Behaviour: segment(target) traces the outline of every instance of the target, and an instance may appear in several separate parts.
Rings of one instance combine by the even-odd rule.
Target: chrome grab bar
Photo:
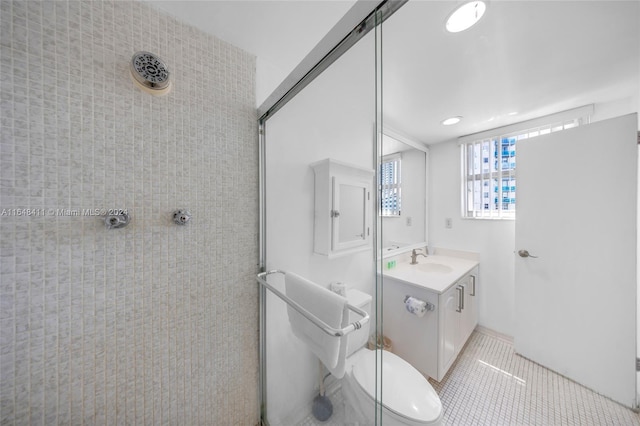
[[[364,324],[368,323],[370,317],[367,312],[349,304],[347,304],[347,308],[362,317],[360,320],[356,321],[341,329],[337,329],[330,326],[306,310],[300,305],[275,288],[267,282],[266,277],[269,275],[277,273],[286,275],[286,272],[281,270],[272,270],[257,274],[257,280],[260,284],[268,289],[303,316],[327,334],[334,337],[341,337],[345,335],[361,328]]]

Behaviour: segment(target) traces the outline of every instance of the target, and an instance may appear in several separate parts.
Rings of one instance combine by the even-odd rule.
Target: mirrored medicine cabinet
[[[314,238],[314,252],[329,257],[341,256],[355,252],[370,249],[372,245],[371,213],[372,207],[372,187],[374,171],[345,163],[332,159],[326,159],[310,165],[314,169],[315,179]]]

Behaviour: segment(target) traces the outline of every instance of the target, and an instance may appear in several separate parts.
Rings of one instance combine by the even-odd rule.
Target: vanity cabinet
[[[478,323],[477,306],[477,267],[453,285],[444,293],[439,296],[441,303],[438,317],[439,323],[439,336],[437,344],[438,350],[438,366],[436,376],[431,376],[440,381],[444,376],[455,360]]]
[[[441,381],[455,360],[478,323],[478,265],[457,276],[453,283],[441,292],[430,289],[426,285],[415,285],[388,275],[383,277],[384,299],[383,310],[384,320],[383,333],[392,340],[395,353],[407,361],[424,374]],[[406,311],[403,300],[407,296],[412,296],[430,303],[434,306],[434,310],[426,312],[421,318]]]
[[[461,333],[460,338],[460,349],[462,348],[478,324],[477,296],[476,289],[478,272],[476,267],[471,273],[467,274],[460,283],[463,288],[463,306],[460,319],[460,329]]]
[[[372,231],[371,227],[372,203],[371,193],[373,182],[374,171],[347,164],[331,159],[326,159],[311,165],[314,171],[315,180],[314,215],[314,252],[331,258],[370,249],[372,245]]]

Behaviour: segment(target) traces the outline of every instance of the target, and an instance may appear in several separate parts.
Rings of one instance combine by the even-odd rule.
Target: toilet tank
[[[366,344],[368,340],[371,320],[358,329],[347,335],[347,356],[351,355]],[[371,316],[371,310],[372,296],[356,289],[347,289],[346,296],[349,304],[365,311]],[[361,318],[359,315],[349,310],[349,323],[353,323]]]

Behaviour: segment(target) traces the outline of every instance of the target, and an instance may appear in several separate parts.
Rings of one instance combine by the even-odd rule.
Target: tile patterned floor
[[[444,420],[447,425],[634,425],[640,425],[640,415],[566,378],[515,354],[512,342],[488,333],[475,331],[460,356],[440,383],[430,380],[431,384],[438,393],[444,405]]]
[[[595,425],[640,426],[640,415],[570,380],[515,354],[511,341],[483,331],[475,331],[455,363],[440,383],[430,379],[432,385],[441,398],[444,409],[444,424],[449,425],[488,425],[492,426],[509,425],[547,425],[551,426],[570,425]],[[341,394],[339,390],[331,396],[336,410],[330,420],[322,423],[317,421],[310,415],[300,424],[305,426],[326,425],[337,426],[344,425],[344,408],[340,402]]]
[[[328,394],[333,404],[334,411],[331,417],[326,422],[321,422],[314,418],[313,414],[309,414],[298,426],[347,426],[348,424],[345,420],[345,406],[342,395],[341,389],[338,388],[335,392]]]

